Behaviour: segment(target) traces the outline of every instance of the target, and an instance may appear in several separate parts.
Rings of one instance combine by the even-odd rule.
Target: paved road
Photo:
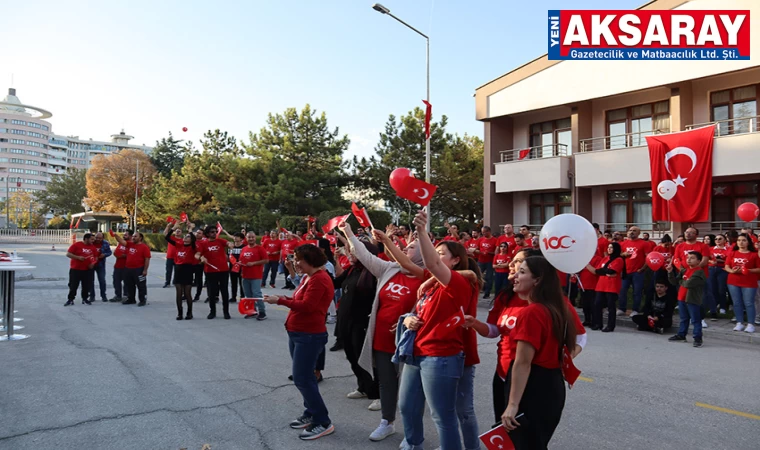
[[[49,247],[3,246],[15,250],[38,266],[34,277],[52,280],[17,282],[17,308],[29,340],[0,344],[0,449],[200,449],[207,443],[214,449],[354,449],[397,449],[402,433],[375,444],[366,438],[380,420],[380,413],[367,411],[368,400],[350,400],[344,396],[355,387],[348,364],[341,353],[328,353],[326,379],[320,386],[337,429],[334,435],[309,443],[301,442],[286,424],[301,411],[299,393],[286,378],[290,366],[283,323],[287,311],[283,308],[270,309],[270,320],[263,322],[244,320],[235,312],[232,320],[205,320],[206,304],[196,303],[195,321],[176,321],[172,289],[162,289],[163,258],[157,254],[150,273],[149,306],[142,308],[109,303],[64,308],[67,265],[63,251],[49,252]],[[553,442],[553,449],[710,449],[756,449],[760,420],[760,354],[756,346],[705,341],[705,348],[669,343],[661,336],[620,329],[613,334],[592,333],[588,348],[576,361],[588,381],[579,381],[569,394],[564,416]],[[494,369],[495,341],[483,340],[476,384],[476,407],[482,428],[492,423],[490,382]],[[434,428],[428,416],[426,449],[438,446]],[[700,402],[755,416],[750,418],[699,406]]]

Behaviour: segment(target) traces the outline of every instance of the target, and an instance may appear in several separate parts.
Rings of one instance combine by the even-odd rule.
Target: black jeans
[[[375,350],[373,350],[374,360],[379,388],[379,394],[381,401],[381,408],[382,419],[387,420],[390,424],[395,421],[398,400],[399,376],[398,365],[391,361],[393,354]]]
[[[128,294],[128,299],[130,302],[135,301],[136,293],[140,303],[145,303],[147,298],[147,282],[146,277],[143,276],[144,267],[139,268],[126,268],[126,282]]]
[[[194,266],[194,272],[195,276],[194,281],[194,285],[198,288],[195,295],[195,299],[199,299],[204,285],[203,281],[204,273],[204,267],[201,263]]]
[[[127,292],[125,284],[126,276],[126,268],[118,268],[114,267],[113,272],[113,282],[115,297],[120,298]]]
[[[492,395],[494,418],[494,424],[501,423],[501,417],[505,411],[508,403],[509,391],[505,391],[506,381],[501,379],[497,372],[495,370],[492,382]]]
[[[590,290],[586,290],[581,292],[581,304],[584,316],[583,320],[585,324],[586,323],[593,323],[593,314],[594,304],[596,293],[594,290]]]
[[[87,300],[90,292],[93,288],[94,274],[94,270],[84,270],[70,269],[69,274],[69,289],[68,300],[73,301],[76,297],[77,290],[78,290],[81,283],[81,296],[82,300]]]
[[[237,299],[238,287],[241,294],[241,297],[244,297],[242,285],[242,278],[240,273],[235,273],[230,271],[229,273],[231,288],[231,298]]]
[[[270,261],[264,265],[264,270],[262,280],[262,287],[266,284],[267,277],[270,276],[270,280],[269,284],[274,286],[279,265],[279,261]]]
[[[358,364],[358,360],[362,349],[366,334],[366,326],[362,323],[352,323],[345,329],[348,336],[342,336],[344,345],[344,351],[354,373],[357,379],[357,390],[366,394],[368,398],[373,400],[379,398],[379,387],[377,381],[373,379],[372,375],[369,373]]]
[[[166,262],[165,283],[165,285],[168,285],[172,283],[172,276],[175,263],[173,259],[167,259]]]
[[[602,327],[603,325],[602,309],[607,306],[608,312],[608,321],[607,328],[613,331],[616,325],[616,308],[618,297],[618,293],[600,292],[596,292],[593,316],[592,326]]]
[[[229,314],[229,289],[228,291],[229,276],[229,272],[207,272],[205,273],[208,284],[208,289],[210,312],[215,315],[216,313],[216,304],[221,294],[223,305],[223,311],[225,314]]]

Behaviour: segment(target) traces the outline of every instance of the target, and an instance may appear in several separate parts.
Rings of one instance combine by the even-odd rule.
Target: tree
[[[70,229],[70,220],[62,216],[57,215],[48,221],[47,228],[52,229]]]
[[[29,191],[18,190],[15,192],[11,193],[9,200],[10,210],[10,220],[20,228],[29,228],[30,222],[31,221],[32,228],[40,228],[44,223],[44,216],[40,215],[39,205],[35,203],[33,195]]]
[[[84,208],[82,204],[83,199],[87,197],[86,176],[86,169],[76,169],[72,168],[63,174],[52,176],[51,181],[47,185],[46,190],[36,192],[35,196],[36,200],[45,211],[51,211],[55,214],[63,214],[83,212]]]
[[[189,147],[181,145],[183,141],[175,139],[170,131],[168,138],[163,138],[157,142],[150,155],[150,159],[159,174],[165,176],[169,176],[172,171],[179,171],[184,164],[187,155],[192,145],[191,142]]]
[[[459,219],[473,224],[482,218],[483,204],[483,157],[484,145],[482,140],[478,137],[465,134],[462,138],[457,135],[448,138],[443,152],[436,159],[434,166],[435,170],[433,180],[438,187],[434,200],[435,214],[446,220]]]
[[[144,152],[133,150],[123,150],[117,154],[106,156],[98,156],[93,160],[91,168],[87,171],[86,178],[87,194],[86,203],[94,211],[103,211],[122,214],[126,216],[133,216],[135,201],[135,178],[137,162],[139,165],[139,176],[137,181],[140,193],[151,188],[156,172],[148,156]]]

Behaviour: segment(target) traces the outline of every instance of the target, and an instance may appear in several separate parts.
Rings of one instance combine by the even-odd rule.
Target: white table
[[[28,338],[28,335],[18,334],[13,332],[24,327],[14,325],[16,318],[14,317],[15,295],[15,272],[19,270],[29,270],[37,268],[22,258],[13,257],[10,261],[4,261],[0,262],[0,289],[2,293],[3,321],[2,331],[6,334],[0,336],[0,342],[20,340]]]

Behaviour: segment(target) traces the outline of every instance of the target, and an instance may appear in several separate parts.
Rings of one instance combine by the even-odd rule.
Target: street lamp
[[[426,42],[426,101],[430,103],[430,40],[428,36],[418,30],[392,14],[388,8],[378,3],[376,3],[371,6],[374,10],[380,13],[391,17],[415,32],[425,38]],[[426,135],[425,146],[426,150],[425,161],[425,181],[430,184],[431,181],[431,165],[430,142],[430,137]],[[430,223],[431,219],[430,214],[430,206],[429,204],[424,208],[428,216],[427,230],[430,231]]]

